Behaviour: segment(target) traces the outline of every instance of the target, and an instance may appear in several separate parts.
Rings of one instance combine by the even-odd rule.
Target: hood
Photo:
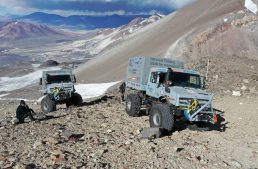
[[[201,99],[205,99],[209,100],[212,97],[211,94],[210,94],[205,91],[201,89],[198,89],[186,87],[181,87],[173,86],[175,87],[171,87],[171,91],[176,93],[177,96],[181,98],[186,98]]]

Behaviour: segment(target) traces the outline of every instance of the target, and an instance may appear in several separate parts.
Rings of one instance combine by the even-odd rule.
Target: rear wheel
[[[52,100],[47,96],[43,98],[41,102],[41,108],[44,113],[47,113],[52,112],[56,110],[56,105],[54,101]]]
[[[136,94],[130,94],[127,96],[126,103],[126,111],[129,116],[135,117],[139,116],[141,104],[141,100],[139,96]]]
[[[174,116],[171,111],[170,106],[167,104],[155,104],[157,105],[153,105],[153,107],[151,109],[149,119],[150,127],[158,127],[165,130],[169,132],[172,131],[172,130],[174,126]]]

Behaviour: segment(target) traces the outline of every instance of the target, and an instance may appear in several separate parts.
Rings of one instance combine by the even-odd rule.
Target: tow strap
[[[187,107],[189,108],[187,109],[189,112],[197,110],[198,107],[198,103],[199,104],[197,100],[195,100],[191,103],[193,104],[189,104],[191,105]]]
[[[196,111],[198,107],[199,103],[198,104],[198,100],[194,100],[188,107],[188,108],[185,109],[184,112],[185,117],[190,121],[191,119],[190,115],[191,117],[190,113],[193,111]]]
[[[52,93],[57,94],[60,92],[60,88],[55,87],[55,88],[52,89]]]

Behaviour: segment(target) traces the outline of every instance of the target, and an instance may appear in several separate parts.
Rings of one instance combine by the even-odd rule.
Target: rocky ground
[[[206,71],[207,60],[210,59],[207,87],[208,91],[215,94],[214,107],[222,111],[219,125],[211,128],[200,128],[195,125],[187,125],[182,121],[177,121],[173,132],[157,139],[142,139],[141,129],[149,127],[148,116],[133,118],[128,116],[125,111],[125,105],[121,101],[117,90],[112,90],[102,99],[93,102],[85,103],[83,107],[66,110],[64,106],[59,106],[57,111],[46,115],[41,113],[40,105],[34,102],[40,97],[39,86],[37,85],[13,91],[7,96],[1,98],[6,100],[0,100],[0,168],[117,168],[121,169],[138,168],[242,168],[254,169],[258,167],[258,89],[258,60],[235,56],[219,56],[215,57],[202,57],[198,63],[189,66],[199,66],[202,74],[205,75]],[[29,106],[35,110],[38,121],[31,122],[29,118],[26,124],[12,125],[11,120],[19,103],[15,98],[24,98],[35,101],[28,102]],[[9,72],[7,68],[4,72]]]
[[[194,125],[187,125],[183,122],[177,121],[173,132],[167,135],[157,139],[143,139],[141,136],[141,129],[149,127],[148,116],[144,116],[135,118],[129,117],[124,110],[125,105],[121,102],[119,97],[116,92],[112,92],[102,99],[94,102],[86,103],[81,107],[66,110],[64,106],[59,106],[57,111],[46,115],[42,115],[39,104],[29,103],[29,106],[35,110],[38,121],[30,122],[30,120],[23,124],[15,125],[10,124],[18,102],[8,101],[1,101],[0,114],[1,118],[0,125],[0,168],[113,168],[121,168],[125,169],[134,168],[251,168],[258,168],[258,115],[258,95],[244,95],[239,97],[216,95],[214,102],[214,107],[222,111],[220,122],[218,126],[203,130]]]

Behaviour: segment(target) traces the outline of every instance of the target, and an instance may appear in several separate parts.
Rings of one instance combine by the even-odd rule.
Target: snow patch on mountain
[[[118,41],[123,40],[132,34],[151,24],[163,18],[164,16],[165,15],[156,14],[148,18],[136,18],[127,24],[117,28],[107,29],[100,30],[94,38],[89,41],[93,42],[92,48],[89,49],[90,53],[94,55],[98,54],[106,48],[111,45]]]

